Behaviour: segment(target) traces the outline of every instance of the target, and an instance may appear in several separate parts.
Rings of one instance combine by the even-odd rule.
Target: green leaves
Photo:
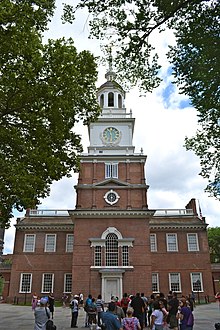
[[[220,227],[211,227],[213,228],[208,228],[208,240],[210,251],[211,264],[212,263],[219,263],[220,261]]]
[[[95,119],[99,112],[96,96],[96,89],[97,69],[96,60],[90,52],[84,51],[78,54],[72,39],[49,40],[46,46],[42,44],[41,32],[45,27],[53,8],[51,1],[40,1],[36,2],[28,1],[3,1],[0,5],[0,10],[8,10],[8,23],[6,19],[0,25],[1,36],[0,51],[0,151],[0,222],[3,227],[8,225],[14,207],[19,209],[34,207],[39,203],[39,199],[45,197],[49,194],[51,181],[58,180],[64,176],[69,175],[72,170],[78,170],[80,152],[82,152],[81,137],[74,132],[75,123],[82,119],[86,123]],[[17,17],[13,16],[16,11]]]

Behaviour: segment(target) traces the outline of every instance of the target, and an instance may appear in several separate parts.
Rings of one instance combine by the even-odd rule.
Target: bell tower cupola
[[[112,56],[110,52],[108,61],[109,65],[106,75],[105,73],[106,82],[99,87],[97,91],[97,96],[101,111],[99,118],[95,123],[90,123],[88,129],[89,133],[90,145],[88,148],[88,153],[95,155],[134,155],[133,137],[134,125],[135,120],[132,117],[132,112],[127,113],[125,105],[125,92],[122,86],[116,82],[116,75],[112,67]]]

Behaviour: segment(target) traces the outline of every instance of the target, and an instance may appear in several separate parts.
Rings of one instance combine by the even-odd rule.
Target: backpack
[[[132,317],[133,318],[129,318],[129,322],[127,318],[123,319],[124,327],[123,326],[124,330],[134,330],[135,328],[134,318]]]
[[[52,320],[48,320],[46,323],[46,330],[56,330],[56,326],[54,324]]]

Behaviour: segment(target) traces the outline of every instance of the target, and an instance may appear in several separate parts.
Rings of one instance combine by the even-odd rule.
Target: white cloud
[[[207,222],[210,226],[219,226],[219,201],[209,197],[204,191],[207,182],[197,174],[200,172],[199,160],[192,152],[186,151],[183,145],[185,136],[194,136],[197,126],[196,110],[191,107],[181,109],[181,101],[187,101],[186,96],[178,94],[178,87],[173,87],[169,97],[169,103],[164,98],[164,91],[172,80],[172,77],[167,75],[167,71],[170,65],[165,56],[168,42],[174,43],[172,32],[167,32],[162,35],[157,34],[156,41],[156,45],[157,49],[160,53],[160,59],[163,66],[161,72],[164,80],[158,88],[144,97],[140,98],[137,89],[133,89],[127,96],[126,101],[127,112],[131,109],[136,120],[133,142],[138,153],[142,147],[147,155],[146,170],[146,180],[150,187],[148,191],[148,205],[150,209],[169,208],[174,208],[179,209],[184,208],[191,198],[199,199],[203,215],[206,216]],[[95,55],[100,55],[100,48],[97,41],[87,39],[88,35],[87,17],[82,12],[72,27],[72,25],[62,25],[60,22],[60,14],[59,12],[50,25],[50,29],[46,36],[52,38],[59,38],[63,36],[69,37],[73,37],[78,50],[88,49],[95,53]],[[52,184],[50,197],[42,201],[41,208],[54,209],[74,209],[75,205],[75,193],[74,186],[77,182],[77,174],[74,174],[72,178],[65,178]],[[6,231],[5,240],[5,248],[4,253],[9,253],[13,250],[14,229],[13,227]],[[85,153],[89,144],[87,129],[79,123],[75,130],[81,134]],[[99,82],[97,86],[104,82],[104,76],[105,70],[100,66]],[[58,2],[58,9],[60,9],[60,2]],[[11,222],[14,224],[15,220]]]

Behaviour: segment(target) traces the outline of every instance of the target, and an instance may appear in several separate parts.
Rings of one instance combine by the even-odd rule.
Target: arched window
[[[118,98],[118,108],[122,108],[122,97],[119,93]]]
[[[108,94],[108,105],[109,107],[114,106],[114,94],[115,93],[111,92],[109,93]]]
[[[109,233],[106,237],[106,252],[105,250],[106,258],[106,266],[118,266],[118,238],[116,234],[114,233]]]
[[[100,107],[103,108],[104,106],[104,95],[103,93],[100,97]]]

